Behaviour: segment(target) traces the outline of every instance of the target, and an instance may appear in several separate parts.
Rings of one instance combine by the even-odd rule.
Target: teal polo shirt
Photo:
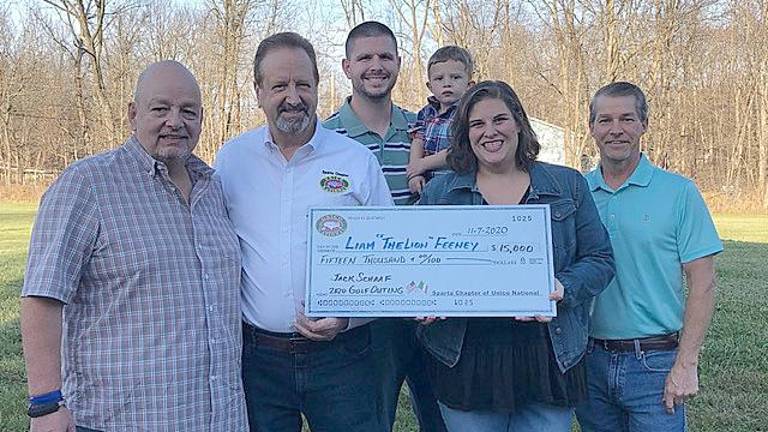
[[[350,96],[340,108],[340,109],[323,122],[324,127],[358,141],[372,151],[378,160],[390,190],[393,199],[396,205],[405,205],[414,203],[417,197],[409,191],[406,170],[409,161],[410,145],[411,141],[409,132],[416,120],[416,115],[392,104],[391,119],[390,126],[383,138],[378,134],[368,129],[350,107]]]
[[[606,289],[595,300],[591,323],[590,336],[601,339],[628,339],[660,335],[678,331],[682,328],[684,308],[683,275],[682,264],[723,251],[723,246],[702,196],[691,180],[655,167],[643,154],[638,166],[625,183],[616,190],[611,189],[605,182],[599,167],[586,175],[587,180],[602,220],[609,234],[615,256],[616,276]]]

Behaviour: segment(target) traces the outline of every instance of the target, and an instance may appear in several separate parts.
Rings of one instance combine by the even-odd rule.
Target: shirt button
[[[212,305],[208,307],[208,311],[210,312],[214,312],[215,308],[215,307],[216,306]]]
[[[217,380],[217,376],[216,375],[212,375],[210,378],[211,381],[215,381]]]
[[[206,272],[203,276],[204,280],[209,280],[210,278],[209,274],[207,273]]]
[[[562,329],[559,327],[558,326],[555,330],[555,334],[560,335],[562,333]]]

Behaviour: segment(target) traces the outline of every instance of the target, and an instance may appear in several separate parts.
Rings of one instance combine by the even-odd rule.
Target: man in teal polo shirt
[[[590,103],[590,131],[600,151],[600,166],[586,176],[603,222],[609,234],[615,254],[616,278],[595,301],[587,357],[589,400],[576,411],[583,431],[686,431],[684,401],[698,393],[698,364],[699,352],[713,312],[715,284],[713,256],[723,249],[709,212],[697,188],[691,180],[655,167],[640,151],[640,139],[647,127],[648,109],[642,90],[632,83],[616,82],[599,89]],[[684,294],[683,273],[687,282],[688,296]]]
[[[338,110],[324,122],[324,126],[359,142],[372,151],[378,159],[396,205],[406,205],[414,203],[416,198],[409,190],[406,169],[409,162],[410,138],[409,131],[415,122],[416,115],[393,104],[391,94],[399,73],[400,63],[395,36],[386,25],[373,21],[368,21],[357,26],[350,31],[345,44],[346,56],[342,63],[342,68],[352,84],[352,94]],[[372,323],[373,344],[383,382],[381,397],[382,401],[382,414],[390,430],[394,422],[399,394],[403,381],[407,380],[421,432],[443,432],[445,428],[424,367],[423,352],[415,337],[415,321],[396,318],[378,320]]]

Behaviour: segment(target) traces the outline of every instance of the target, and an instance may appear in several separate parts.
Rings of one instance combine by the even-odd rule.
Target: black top
[[[519,322],[511,318],[477,318],[469,320],[459,361],[452,369],[429,355],[429,375],[437,399],[450,408],[462,410],[485,410],[511,412],[528,403],[546,403],[559,406],[573,407],[586,399],[586,372],[583,360],[563,374],[559,370],[554,357],[546,324],[535,322]]]
[[[586,372],[583,360],[562,374],[556,364],[546,323],[521,322],[511,318],[473,318],[468,320],[464,342],[458,363],[452,368],[430,356],[428,368],[431,382],[437,399],[450,408],[462,410],[484,410],[514,412],[518,407],[531,403],[545,403],[560,406],[573,407],[587,398]],[[520,202],[525,203],[528,196],[527,190]]]

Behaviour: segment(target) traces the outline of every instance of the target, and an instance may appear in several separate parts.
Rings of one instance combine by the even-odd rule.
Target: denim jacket
[[[564,285],[564,298],[557,304],[557,316],[547,325],[558,367],[563,373],[580,361],[586,349],[588,336],[589,316],[593,298],[606,288],[614,275],[614,263],[612,250],[607,233],[602,223],[585,179],[575,169],[539,162],[535,162],[530,170],[530,190],[526,204],[550,204],[555,277]],[[482,205],[483,198],[476,185],[476,174],[472,172],[467,174],[452,173],[436,178],[428,184],[422,193],[419,205]],[[440,361],[451,367],[458,362],[467,326],[467,318],[450,318],[425,326],[418,326],[417,335],[427,350]]]

